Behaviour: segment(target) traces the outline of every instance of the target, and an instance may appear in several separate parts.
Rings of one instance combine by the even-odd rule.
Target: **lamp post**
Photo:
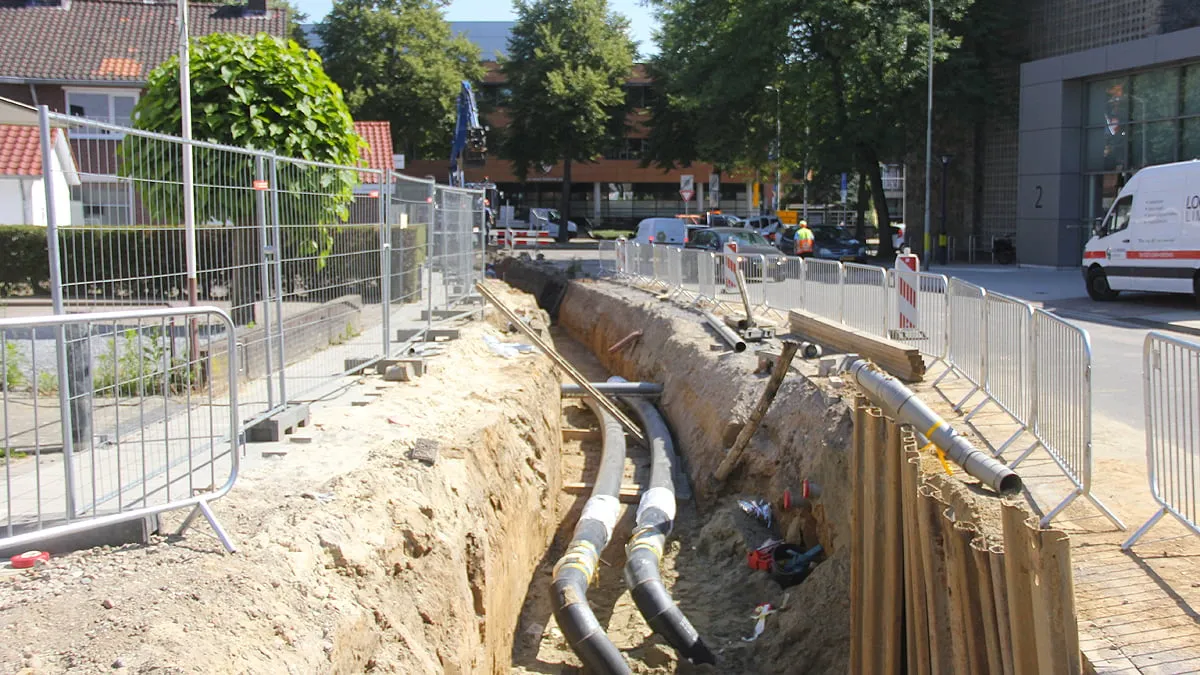
[[[933,0],[929,0],[929,36],[927,74],[928,85],[927,98],[927,125],[926,140],[925,185],[924,219],[922,257],[927,259],[930,236],[931,219],[930,215],[931,203],[931,183],[930,179],[932,152],[932,120],[933,98],[933,59],[934,53]]]
[[[780,88],[770,85],[766,85],[765,90],[774,92],[776,96],[776,133],[774,158],[775,162],[774,205],[777,212],[780,208],[781,174],[781,93]]]
[[[948,171],[948,167],[953,158],[953,154],[942,154],[940,157],[942,168],[942,185],[941,224],[937,242],[937,247],[939,262],[944,265],[948,263],[947,236],[947,205],[948,185],[947,181]]]

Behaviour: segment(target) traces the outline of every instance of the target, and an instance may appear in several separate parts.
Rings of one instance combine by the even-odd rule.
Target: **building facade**
[[[1096,219],[1102,218],[1129,176],[1145,166],[1200,158],[1200,4],[1191,0],[1038,0],[1029,26],[1030,61],[1020,66],[1015,213],[1017,255],[1022,264],[1068,267],[1080,265],[1081,253]]]

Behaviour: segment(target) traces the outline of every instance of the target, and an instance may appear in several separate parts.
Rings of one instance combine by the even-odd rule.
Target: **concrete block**
[[[355,400],[351,402],[351,407],[363,407],[368,405],[373,401],[367,400]]]
[[[406,342],[415,338],[422,333],[423,329],[398,329],[396,333],[396,341],[401,343]]]
[[[376,367],[378,374],[382,375],[386,373],[387,369],[398,364],[406,364],[410,366],[415,376],[419,377],[425,375],[425,362],[423,358],[407,358],[403,359],[383,359],[377,362]]]
[[[838,359],[834,358],[827,358],[819,360],[818,364],[818,377],[828,377],[837,371],[838,363]]]
[[[429,342],[435,342],[445,340],[454,340],[460,338],[460,331],[457,329],[435,329],[427,332],[425,340]]]
[[[158,514],[146,517],[94,528],[79,532],[49,537],[36,545],[27,545],[16,548],[7,548],[0,545],[0,558],[6,559],[30,550],[48,551],[52,556],[102,546],[119,546],[127,544],[149,544],[151,535],[161,532],[160,521]],[[43,523],[45,527],[51,527],[59,523],[49,520]],[[25,533],[18,527],[14,527],[14,535]],[[27,531],[35,528],[29,526]]]
[[[408,364],[401,363],[387,368],[383,376],[385,381],[398,382],[406,382],[411,381],[415,378]]]
[[[434,321],[455,317],[464,312],[464,310],[433,310],[432,315]],[[423,310],[421,314],[421,321],[428,321],[430,317],[430,312],[427,310]]]
[[[296,428],[307,426],[310,419],[310,413],[308,404],[294,404],[266,419],[246,429],[246,439],[247,443],[270,442],[276,442],[282,440],[283,436]]]

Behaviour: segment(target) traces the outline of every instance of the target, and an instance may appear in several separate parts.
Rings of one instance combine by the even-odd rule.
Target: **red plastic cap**
[[[11,566],[16,569],[25,569],[34,567],[38,561],[44,562],[49,560],[50,556],[48,552],[40,551],[30,551],[10,557]]]
[[[802,496],[806,499],[810,499],[810,492],[809,481],[805,478],[802,483]]]
[[[789,489],[785,489],[783,496],[783,507],[786,511],[792,507],[792,497]]]

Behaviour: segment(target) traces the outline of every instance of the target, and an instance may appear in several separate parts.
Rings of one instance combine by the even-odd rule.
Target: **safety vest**
[[[796,233],[795,245],[796,253],[798,254],[813,253],[814,238],[811,230],[806,227],[801,227]]]

